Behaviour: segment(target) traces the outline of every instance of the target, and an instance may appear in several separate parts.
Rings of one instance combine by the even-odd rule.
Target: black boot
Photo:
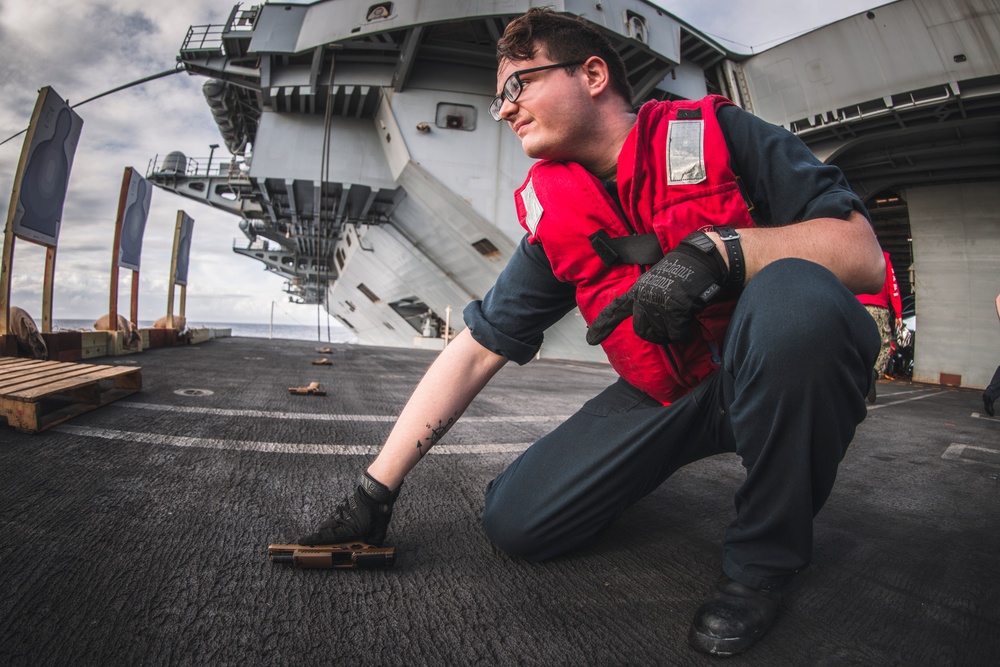
[[[984,407],[984,409],[988,415],[992,417],[995,416],[994,404],[994,400],[992,399],[984,392],[982,396]]]
[[[869,404],[874,404],[877,399],[877,387],[878,371],[874,370],[873,369],[872,374],[870,387],[866,398]]]
[[[716,585],[708,600],[698,609],[689,632],[689,644],[697,650],[714,655],[725,656],[734,655],[747,649],[765,634],[776,618],[781,601],[781,593],[777,590],[755,590],[724,576]]]

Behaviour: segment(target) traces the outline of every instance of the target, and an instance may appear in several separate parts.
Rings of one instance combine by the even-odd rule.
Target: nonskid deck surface
[[[483,486],[526,447],[615,378],[606,365],[541,361],[504,369],[461,421],[407,479],[388,536],[398,553],[392,570],[303,570],[269,564],[266,545],[292,539],[333,508],[381,443],[434,352],[333,345],[328,366],[314,366],[319,342],[233,338],[100,361],[142,367],[143,391],[32,436],[0,425],[0,588],[0,663],[12,665],[400,664],[677,665],[718,664],[685,645],[689,620],[719,574],[722,535],[733,514],[733,494],[744,473],[735,455],[720,456],[690,465],[624,515],[595,547],[556,561],[534,565],[500,554],[487,542],[479,526]],[[814,564],[796,578],[775,628],[751,651],[726,662],[733,665],[983,665],[1000,663],[1000,420],[984,416],[979,392],[885,381],[840,470],[834,493],[816,521]],[[293,396],[287,389],[321,381],[327,396]]]

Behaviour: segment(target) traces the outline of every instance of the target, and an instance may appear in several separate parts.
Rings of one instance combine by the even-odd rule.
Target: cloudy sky
[[[27,126],[40,88],[50,86],[71,105],[126,83],[172,68],[189,25],[222,24],[235,3],[228,0],[172,0],[168,3],[133,0],[0,0],[0,142]],[[72,171],[58,247],[53,310],[55,319],[95,319],[108,310],[111,241],[123,171],[129,165],[144,175],[151,159],[178,150],[190,157],[207,158],[210,144],[223,144],[200,91],[204,79],[181,73],[90,102],[75,110],[85,120]],[[273,309],[276,323],[314,325],[317,316],[315,307],[289,304],[282,279],[264,271],[262,264],[232,253],[232,245],[247,243],[234,217],[155,188],[144,238],[139,294],[141,323],[165,315],[170,252],[177,209],[183,209],[195,219],[187,292],[187,314],[190,322],[268,322]],[[798,34],[881,4],[880,0],[658,0],[661,7],[737,51],[757,52]],[[44,248],[19,239],[15,250],[11,300],[40,319]],[[0,210],[6,220],[14,174],[22,145],[22,136],[0,146]],[[118,311],[128,314],[132,272],[122,270]],[[223,148],[215,156],[228,157]]]

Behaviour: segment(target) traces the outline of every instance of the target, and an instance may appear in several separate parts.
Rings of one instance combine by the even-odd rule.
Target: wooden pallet
[[[10,357],[0,357],[0,417],[5,417],[9,425],[22,432],[35,433],[141,390],[141,369],[137,367],[123,367],[48,361]]]

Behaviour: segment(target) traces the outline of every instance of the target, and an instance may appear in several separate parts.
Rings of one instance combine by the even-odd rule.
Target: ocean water
[[[190,327],[227,328],[232,330],[232,335],[238,337],[248,337],[305,340],[334,343],[356,343],[356,338],[354,334],[339,327],[330,326],[329,331],[324,323],[317,331],[317,326],[280,324],[258,323],[239,323],[203,322],[190,320],[186,323]],[[94,320],[62,319],[53,319],[53,330],[84,330],[93,329]],[[153,322],[140,320],[139,327],[151,327]]]

